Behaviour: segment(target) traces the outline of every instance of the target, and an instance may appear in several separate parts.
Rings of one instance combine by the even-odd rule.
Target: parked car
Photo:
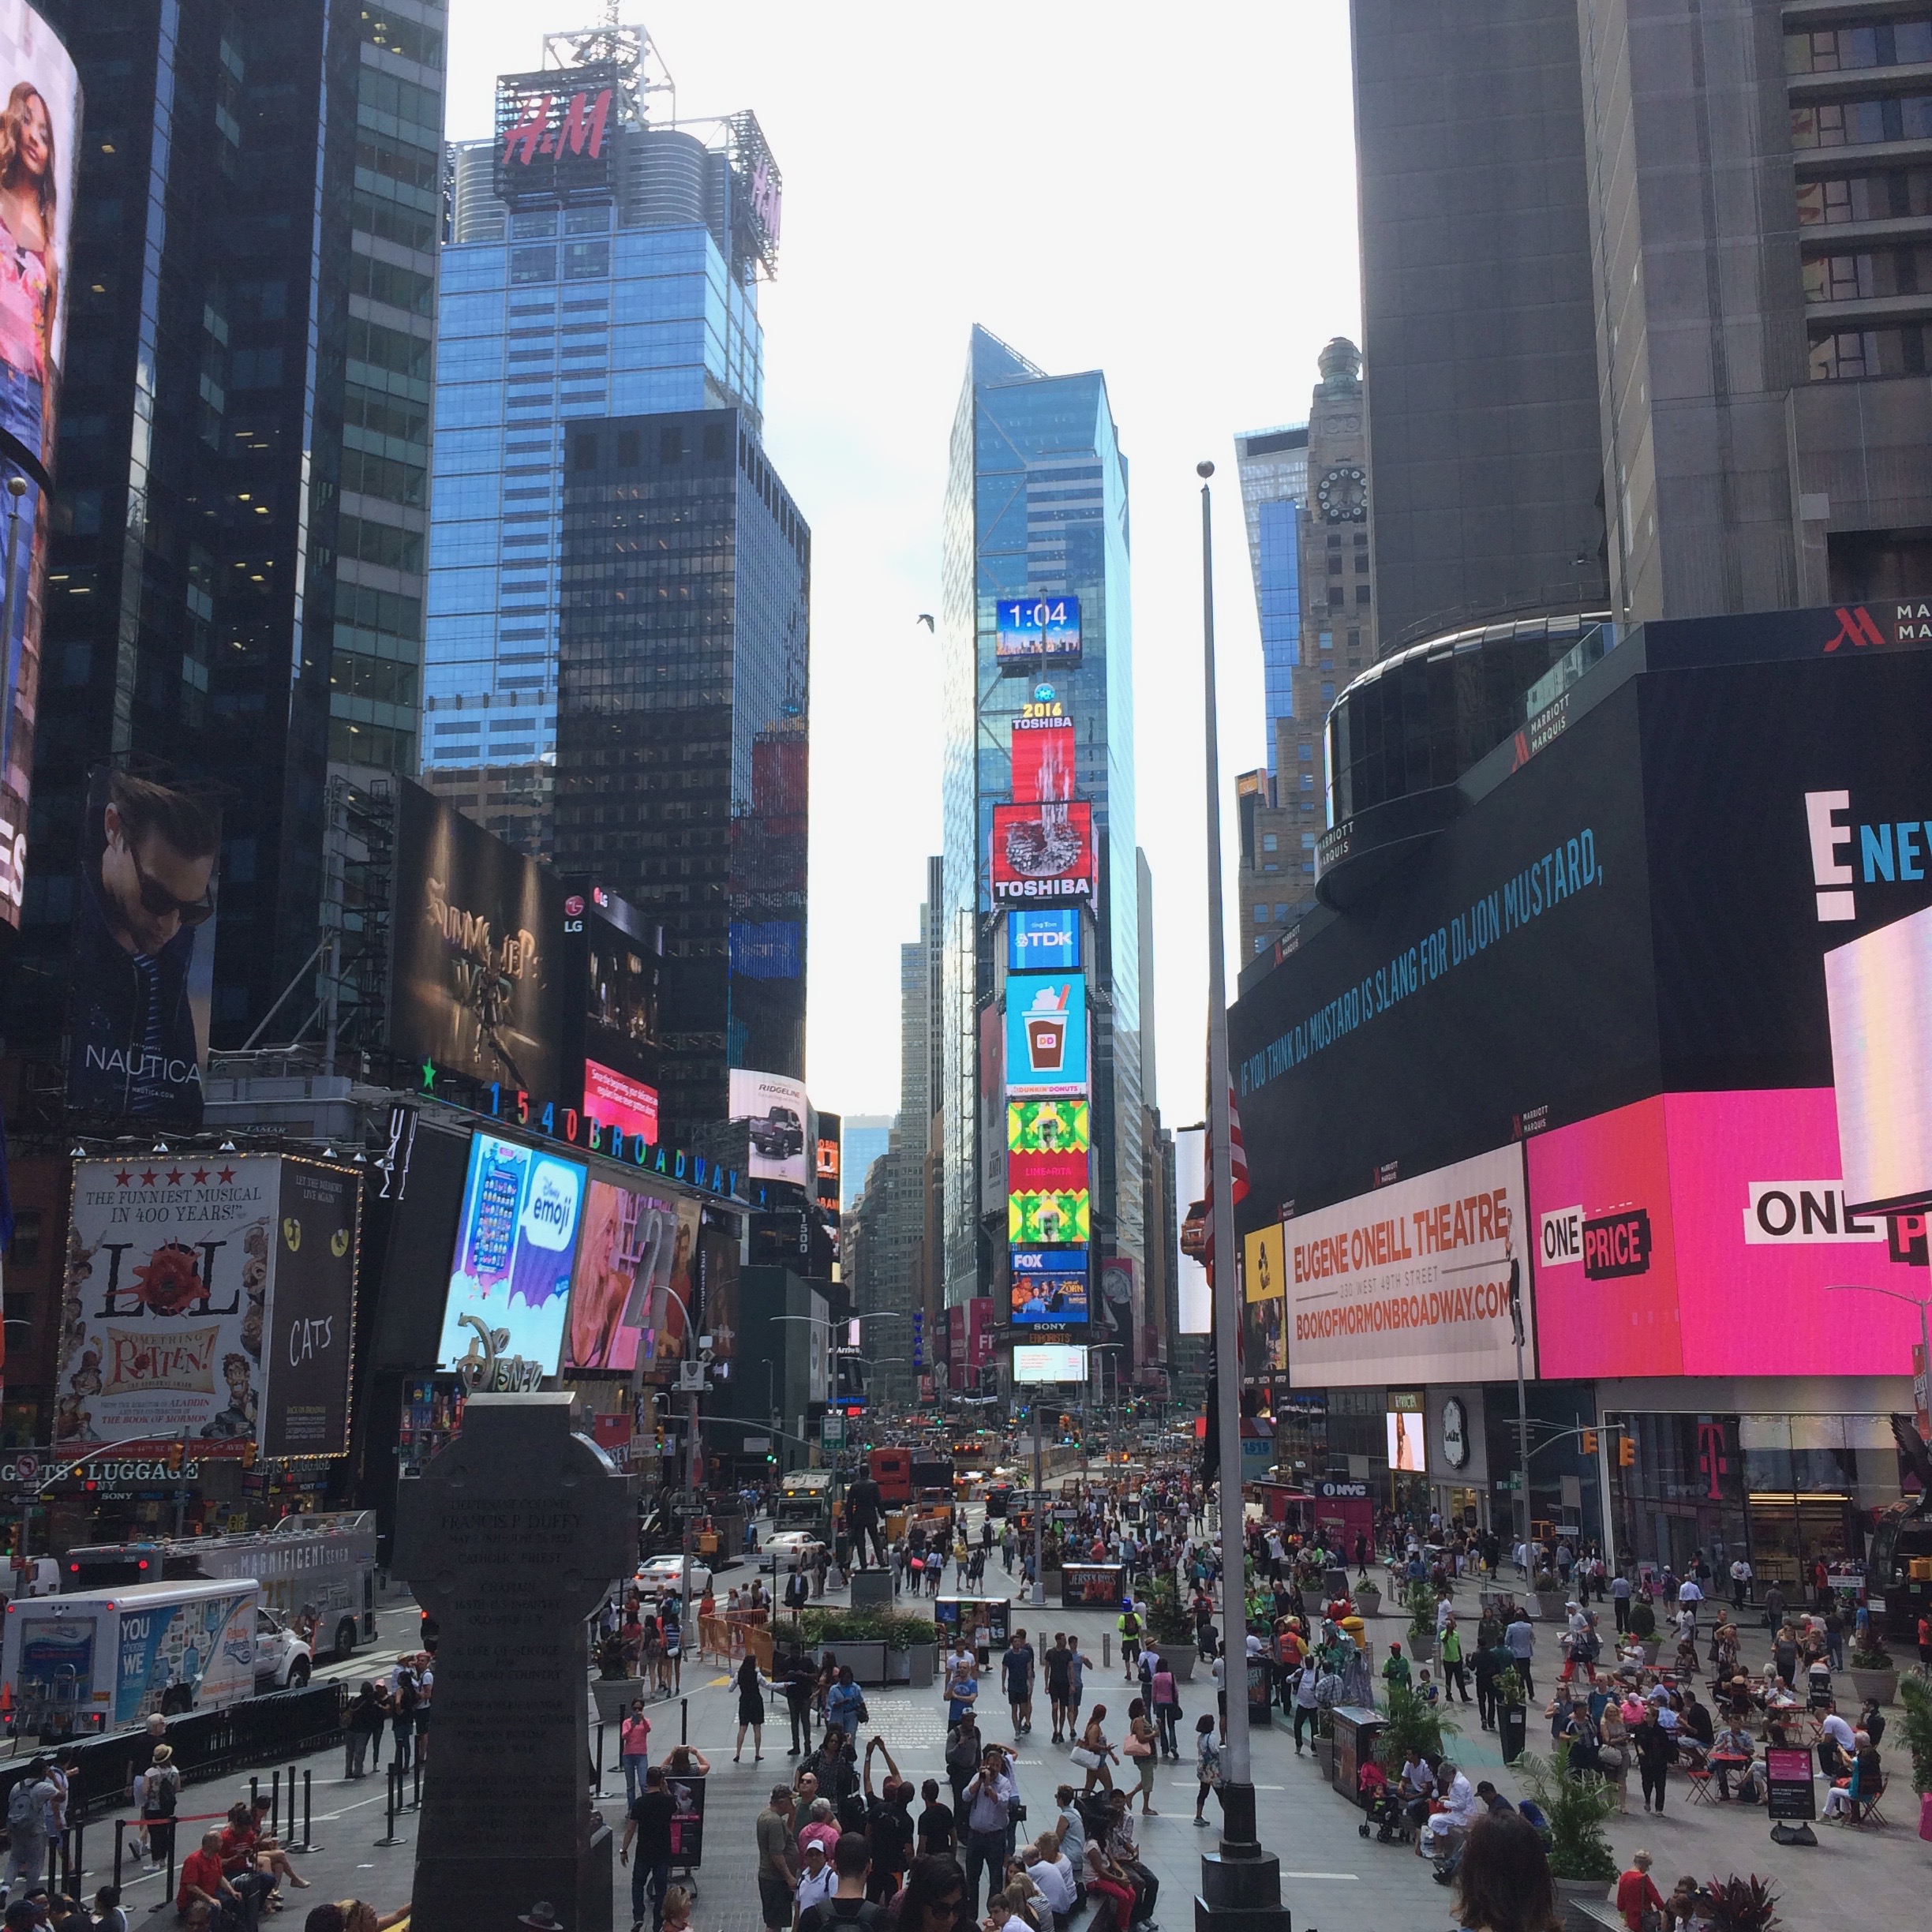
[[[761,1567],[776,1574],[781,1569],[788,1571],[809,1566],[826,1546],[822,1540],[803,1530],[776,1531],[765,1541]]]
[[[684,1562],[678,1552],[655,1555],[640,1565],[635,1574],[638,1587],[649,1593],[681,1589]],[[712,1572],[709,1566],[694,1557],[690,1566],[691,1592],[700,1596],[712,1587]]]

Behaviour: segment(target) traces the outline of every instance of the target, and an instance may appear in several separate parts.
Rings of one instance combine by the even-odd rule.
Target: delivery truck
[[[263,1608],[255,1579],[219,1579],[158,1582],[9,1602],[6,1608],[0,1678],[11,1690],[21,1734],[56,1738],[114,1730],[143,1722],[152,1713],[168,1715],[226,1705],[263,1691],[306,1685],[313,1668],[310,1649],[280,1619]]]

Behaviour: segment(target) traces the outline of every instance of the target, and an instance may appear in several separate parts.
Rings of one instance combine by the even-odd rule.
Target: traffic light
[[[185,1444],[179,1441],[174,1441],[169,1444],[167,1454],[167,1464],[170,1475],[179,1475],[182,1471],[185,1453]]]
[[[1627,1433],[1621,1433],[1619,1437],[1618,1447],[1618,1464],[1620,1468],[1630,1468],[1634,1466],[1636,1460],[1634,1442]]]
[[[256,1466],[258,1452],[256,1443],[252,1440],[244,1440],[241,1456],[242,1466],[245,1471],[252,1471]]]
[[[1582,1432],[1582,1445],[1583,1455],[1587,1457],[1593,1457],[1598,1453],[1599,1436],[1597,1430],[1586,1427]]]

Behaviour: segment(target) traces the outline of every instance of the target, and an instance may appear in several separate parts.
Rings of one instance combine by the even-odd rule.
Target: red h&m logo
[[[1698,1470],[1706,1479],[1705,1500],[1717,1501],[1724,1500],[1720,1477],[1728,1473],[1729,1466],[1724,1451],[1724,1435],[1722,1424],[1702,1423],[1698,1425]]]
[[[1825,653],[1833,653],[1845,644],[1855,647],[1883,645],[1886,640],[1865,606],[1838,607],[1836,611],[1840,628],[1824,646]]]
[[[556,97],[549,94],[533,97],[523,118],[507,131],[500,163],[529,166],[538,155],[561,159],[567,149],[571,155],[586,153],[593,159],[601,155],[612,92],[605,87],[592,99],[584,91],[571,96],[560,124],[553,129],[551,125],[552,107]]]

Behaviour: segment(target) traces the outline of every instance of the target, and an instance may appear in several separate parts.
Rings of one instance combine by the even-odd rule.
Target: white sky
[[[1103,369],[1131,476],[1139,837],[1154,873],[1159,1100],[1170,1125],[1201,1116],[1207,978],[1197,460],[1216,462],[1216,587],[1229,936],[1234,952],[1233,776],[1264,762],[1257,627],[1231,439],[1235,432],[1305,417],[1319,348],[1335,334],[1360,335],[1346,0],[1212,0],[1189,9],[1099,0],[897,0],[624,2],[621,17],[644,23],[674,77],[684,118],[754,109],[784,177],[779,275],[760,290],[766,337],[766,447],[813,529],[809,1085],[815,1104],[846,1114],[895,1110],[900,1057],[898,945],[915,936],[927,856],[941,849],[938,659],[917,613],[939,611],[940,524],[948,436],[975,320],[1052,373]],[[537,66],[542,34],[597,19],[601,0],[452,0],[448,133],[465,139],[489,132],[493,75]]]

